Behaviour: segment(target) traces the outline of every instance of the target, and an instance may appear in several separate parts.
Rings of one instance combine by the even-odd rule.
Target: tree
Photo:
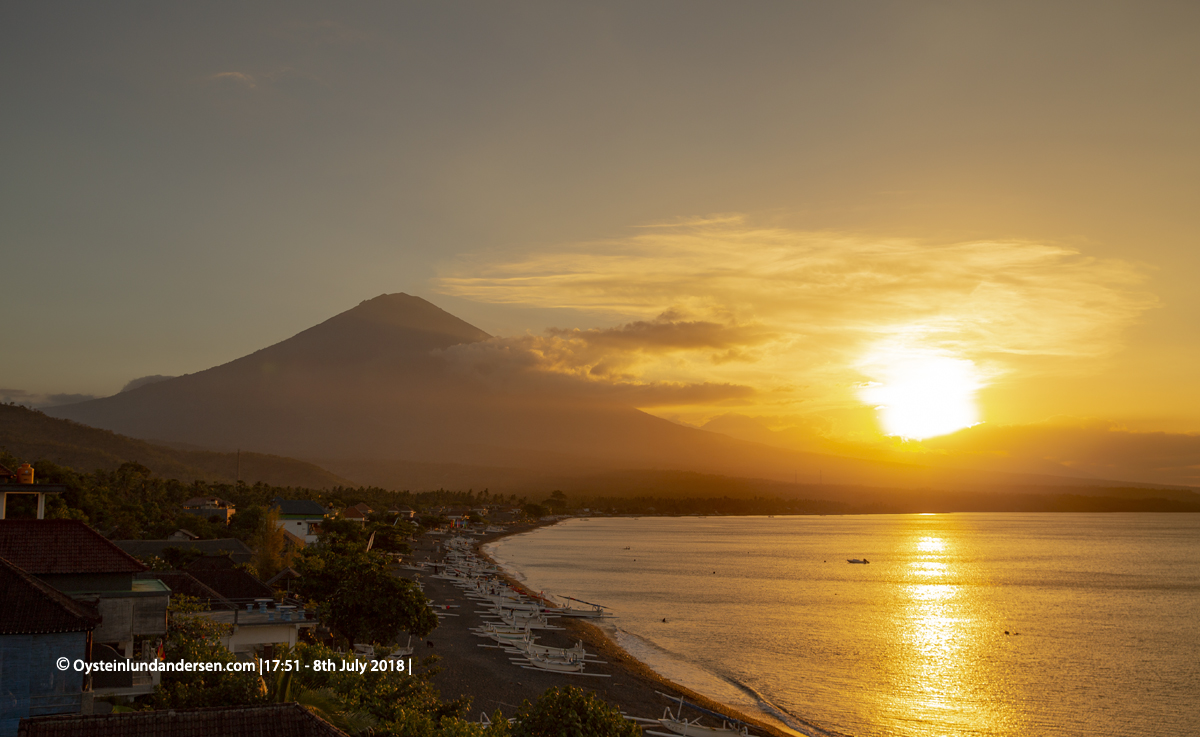
[[[605,702],[594,694],[572,686],[549,688],[533,705],[526,700],[516,716],[516,722],[511,731],[511,737],[640,737],[641,729],[635,724],[624,719],[617,708]]]
[[[355,734],[368,730],[376,724],[375,718],[367,713],[350,709],[343,698],[330,687],[313,688],[306,686],[297,671],[279,671],[268,687],[267,700],[272,703],[288,703],[295,702],[349,734]],[[290,661],[298,654],[294,650],[282,654],[281,660]]]
[[[155,708],[182,708],[244,705],[263,702],[263,682],[256,673],[208,671],[202,672],[171,672],[163,673],[160,684],[148,698]],[[208,662],[231,662],[236,658],[221,644],[221,639],[229,634],[231,626],[193,615],[199,610],[197,599],[182,595],[172,595],[169,607],[168,633],[165,644],[166,661]]]
[[[239,505],[236,513],[231,519],[227,528],[228,534],[243,541],[251,539],[261,531],[263,519],[269,511],[263,504]]]
[[[387,570],[382,556],[360,550],[352,550],[342,553],[319,545],[304,551],[296,566],[302,576],[297,585],[297,593],[319,604],[321,614],[333,631],[353,644],[360,642],[390,643],[404,630],[423,638],[437,626],[437,618],[429,608],[427,598],[413,582],[392,576]]]
[[[368,537],[365,527],[359,523],[336,517],[325,519],[321,524],[321,535],[320,542],[323,547],[334,552],[345,553],[364,550]]]
[[[539,518],[547,515],[548,511],[544,506],[534,503],[527,503],[522,506],[522,509],[527,516],[535,518]]]
[[[370,533],[374,535],[372,550],[403,554],[411,554],[411,547],[406,540],[414,533],[414,526],[405,522],[397,522],[394,526],[387,524],[374,524],[369,527]]]
[[[348,672],[339,665],[333,668],[313,668],[313,663],[345,660],[347,656],[321,645],[301,643],[291,657],[299,659],[303,664],[294,677],[293,693],[297,687],[332,693],[347,710],[367,715],[376,722],[371,733],[377,737],[506,737],[507,731],[484,730],[479,725],[464,721],[469,705],[469,699],[465,697],[443,702],[432,682],[436,670],[429,667],[437,656],[425,659],[415,673],[369,670],[364,673]],[[499,720],[506,728],[507,722]]]
[[[251,544],[254,550],[253,562],[254,574],[262,580],[267,580],[276,575],[282,568],[290,563],[289,556],[284,554],[285,540],[284,531],[279,523],[279,514],[275,508],[263,512],[259,520],[257,529],[251,540]]]

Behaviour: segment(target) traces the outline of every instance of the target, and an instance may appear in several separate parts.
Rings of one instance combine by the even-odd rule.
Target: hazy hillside
[[[48,460],[85,472],[98,469],[113,470],[128,461],[135,461],[149,468],[159,476],[189,482],[199,479],[212,482],[230,482],[235,481],[239,462],[236,454],[197,450],[181,450],[126,437],[109,431],[92,428],[71,421],[53,418],[34,410],[12,405],[0,405],[0,447],[25,461]],[[348,481],[313,464],[284,457],[242,451],[240,458],[241,479],[250,484],[260,481],[271,485],[322,488],[353,485]]]
[[[53,415],[145,439],[183,443],[225,451],[241,448],[312,460],[356,482],[398,489],[449,487],[534,488],[550,477],[561,478],[618,470],[677,470],[780,481],[896,487],[960,488],[973,485],[1077,484],[1077,479],[925,467],[898,462],[786,450],[668,422],[589,389],[588,383],[549,373],[527,372],[516,377],[492,373],[462,358],[490,336],[420,298],[397,294],[377,297],[282,342],[220,366],[129,390],[115,396],[47,410]]]

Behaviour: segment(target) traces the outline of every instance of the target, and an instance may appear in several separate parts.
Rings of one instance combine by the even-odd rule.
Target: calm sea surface
[[[487,551],[534,589],[606,604],[620,615],[607,628],[620,644],[663,675],[725,703],[763,714],[803,735],[1200,735],[1200,515],[1108,514],[953,514],[839,517],[631,518],[573,520],[496,542]],[[848,558],[867,558],[869,565],[847,564]]]

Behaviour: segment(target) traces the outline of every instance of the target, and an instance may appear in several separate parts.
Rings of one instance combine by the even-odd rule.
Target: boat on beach
[[[536,655],[532,655],[522,659],[538,669],[567,673],[582,673],[584,665],[582,659],[559,659]]]
[[[658,719],[648,719],[636,717],[625,717],[630,720],[642,724],[645,734],[657,737],[752,737],[746,723],[686,701],[679,697],[673,697],[658,691],[661,696],[666,696],[679,704],[677,711],[673,714],[669,706],[665,708],[663,716]],[[713,718],[721,718],[722,727],[711,727],[700,723],[700,716],[690,721],[681,715],[685,705]],[[644,728],[653,724],[657,724],[671,731],[667,732],[656,731]]]

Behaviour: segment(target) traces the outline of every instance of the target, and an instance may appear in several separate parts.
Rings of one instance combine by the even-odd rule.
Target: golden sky
[[[1195,483],[1196,434],[1168,435],[1152,421],[1173,415],[1184,430],[1194,421],[1194,393],[1187,381],[1158,385],[1163,370],[1156,360],[1131,361],[1129,344],[1163,302],[1152,290],[1152,264],[1089,254],[1075,245],[1025,240],[924,241],[829,231],[801,231],[735,214],[638,227],[626,237],[564,244],[515,254],[476,254],[445,265],[434,287],[443,294],[491,304],[542,308],[581,322],[603,315],[609,326],[529,331],[458,349],[458,356],[493,374],[504,369],[571,376],[669,419],[783,447],[862,456],[1045,473],[1075,473],[1106,478]],[[1162,458],[1159,445],[1182,445]],[[1186,362],[1189,347],[1175,353]]]
[[[812,414],[847,419],[844,433],[868,430],[853,420],[867,384],[895,384],[908,366],[958,367],[980,389],[990,389],[980,415],[996,417],[1007,396],[1039,378],[1087,374],[1122,350],[1127,331],[1159,302],[1146,288],[1146,266],[1117,259],[1091,257],[1063,245],[1021,241],[931,243],[830,232],[807,232],[756,224],[742,216],[724,217],[647,226],[627,238],[570,244],[488,263],[453,264],[435,284],[441,292],[478,301],[611,314],[615,327],[550,331],[507,339],[539,355],[546,370],[567,372],[606,382],[716,384],[730,388],[726,396],[716,389],[703,401],[678,403],[668,397],[647,406],[695,424],[730,410],[788,418]],[[1046,406],[1041,417],[1011,417],[1032,422],[1068,409],[1069,399],[1060,407]]]
[[[14,349],[0,353],[0,400],[46,405],[114,393],[133,378],[196,372],[277,342],[373,296],[401,291],[422,296],[500,338],[459,359],[575,378],[662,416],[693,424],[756,418],[774,438],[892,448],[886,432],[917,435],[975,421],[973,445],[1010,442],[983,429],[1052,427],[1098,459],[1116,454],[1094,439],[1163,437],[1179,446],[1162,468],[1199,467],[1200,249],[1200,7],[1192,2],[937,3],[906,2],[740,4],[691,0],[686,2],[358,4],[245,3],[234,18],[217,6],[122,7],[11,3],[0,10],[0,161],[0,237],[6,276],[0,306]],[[940,417],[917,419],[933,397]]]

